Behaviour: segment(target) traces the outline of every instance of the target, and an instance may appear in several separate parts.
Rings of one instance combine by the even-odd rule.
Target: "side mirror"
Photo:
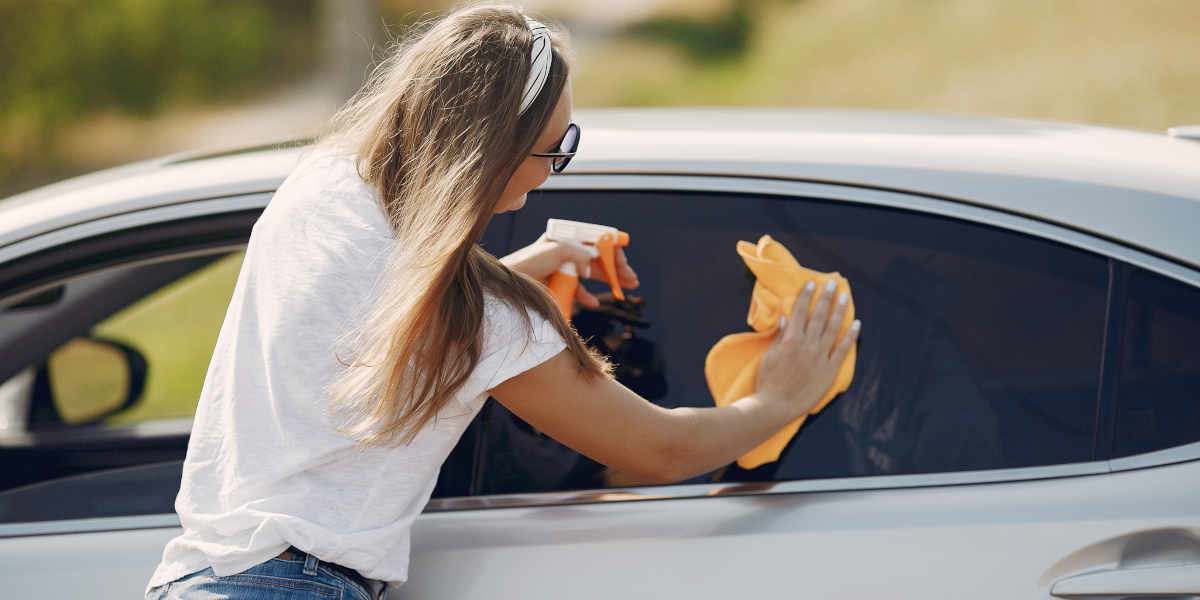
[[[146,379],[147,363],[143,355],[134,348],[116,340],[92,337],[78,337],[55,350],[39,370],[34,385],[34,399],[29,424],[31,430],[40,426],[75,425],[93,422],[133,406],[142,396]]]

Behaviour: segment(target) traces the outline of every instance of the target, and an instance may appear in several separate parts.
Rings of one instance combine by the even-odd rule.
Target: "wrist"
[[[755,392],[741,399],[737,403],[744,403],[748,408],[762,413],[764,417],[780,427],[798,418],[803,414],[795,402],[791,401],[786,395],[764,390]]]

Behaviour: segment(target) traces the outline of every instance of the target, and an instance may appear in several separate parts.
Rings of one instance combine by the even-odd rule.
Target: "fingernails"
[[[846,305],[848,301],[848,294],[843,292],[839,296],[836,303],[840,306]]]
[[[583,276],[586,277],[590,277],[591,274],[591,270],[590,265],[585,265],[584,269],[583,270]]]
[[[815,288],[815,282],[810,280],[810,281],[805,284],[804,289],[805,292],[812,292]]]
[[[856,319],[852,324],[850,328],[850,330],[856,332],[861,329],[861,321]]]
[[[825,290],[831,292],[835,290],[837,286],[836,282],[833,279],[829,280],[825,286]]]
[[[786,327],[787,321],[786,317],[784,316],[780,316],[779,323],[779,329],[782,330]]]

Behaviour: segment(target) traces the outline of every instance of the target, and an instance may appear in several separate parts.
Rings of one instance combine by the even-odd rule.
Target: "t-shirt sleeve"
[[[509,379],[530,369],[557,355],[566,348],[566,344],[551,322],[533,309],[522,309],[530,317],[528,326],[517,309],[502,301],[486,296],[484,322],[484,348],[477,368],[484,377],[489,390]]]

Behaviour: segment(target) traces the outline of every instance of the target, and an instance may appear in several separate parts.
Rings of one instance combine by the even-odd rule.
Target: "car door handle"
[[[1056,582],[1050,590],[1051,595],[1059,598],[1121,600],[1148,597],[1175,600],[1200,600],[1200,563],[1159,567],[1125,568],[1085,574],[1067,578]]]

